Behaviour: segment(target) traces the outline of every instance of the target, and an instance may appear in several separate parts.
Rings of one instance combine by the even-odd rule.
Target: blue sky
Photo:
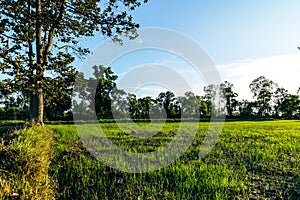
[[[300,0],[294,0],[206,0],[190,1],[168,0],[149,0],[149,2],[143,5],[132,13],[134,20],[140,24],[142,28],[147,27],[154,27],[165,28],[177,31],[189,37],[197,42],[207,53],[216,65],[222,79],[229,81],[234,84],[235,90],[239,93],[240,99],[247,98],[251,98],[249,87],[251,81],[261,75],[263,75],[289,90],[291,93],[295,93],[300,84],[300,80],[298,76],[300,73],[300,52],[297,48],[300,44]],[[146,50],[145,51],[137,52],[123,56],[111,64],[114,71],[122,78],[126,73],[140,65],[152,63],[166,65],[175,69],[187,79],[194,89],[194,93],[201,94],[205,82],[194,77],[194,71],[190,70],[188,64],[179,59],[165,53]],[[162,89],[155,86],[157,93],[153,93],[153,89],[149,88],[139,89],[141,96],[151,95],[154,96]],[[87,41],[92,49],[103,40],[95,38]]]
[[[133,15],[138,23],[139,21],[142,27],[161,27],[176,30],[189,36],[201,44],[217,64],[223,64],[246,58],[250,59],[276,55],[293,53],[297,52],[296,46],[300,44],[300,25],[299,21],[300,17],[300,1],[296,0],[227,0],[223,1],[219,0],[214,0],[206,1],[200,0],[191,1],[165,0],[152,0],[135,11]]]

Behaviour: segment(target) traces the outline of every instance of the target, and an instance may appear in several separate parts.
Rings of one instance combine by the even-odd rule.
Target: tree
[[[98,118],[105,118],[110,117],[112,116],[111,111],[111,95],[114,89],[116,89],[116,84],[115,82],[118,77],[119,76],[115,75],[111,68],[112,67],[105,67],[101,65],[100,67],[95,66],[93,67],[95,71],[94,75],[96,79],[90,79],[90,81],[95,81],[96,85],[97,84],[95,97],[91,95],[90,99],[95,99],[95,108]],[[96,88],[92,86],[94,85],[93,82],[90,88],[89,88],[92,94],[95,89]]]
[[[4,108],[0,107],[0,119],[4,119],[5,117],[5,112]]]
[[[282,108],[282,104],[286,97],[287,97],[288,93],[287,89],[281,88],[280,87],[276,89],[274,95],[274,103],[275,117],[279,117],[282,113],[281,114]]]
[[[279,111],[282,112],[283,116],[288,119],[290,119],[297,113],[299,113],[300,105],[300,100],[298,96],[298,95],[287,94],[280,105],[279,106]]]
[[[212,116],[222,116],[225,114],[226,108],[226,100],[224,97],[224,92],[223,88],[220,85],[210,84],[208,86],[204,87],[205,96],[204,97],[208,109],[207,110],[209,115]]]
[[[274,93],[274,90],[278,87],[276,83],[275,83],[271,80],[267,79],[263,76],[261,76],[253,80],[249,86],[250,89],[253,94],[253,96],[256,101],[257,113],[259,117],[263,117],[270,116],[271,114],[272,109],[271,104],[272,97]]]
[[[138,117],[145,119],[145,118],[148,119],[150,118],[150,110],[152,106],[155,101],[149,96],[141,98],[138,99],[138,105],[140,116]]]
[[[156,100],[158,105],[160,105],[162,109],[164,109],[166,113],[168,119],[169,118],[175,117],[180,114],[179,111],[179,106],[176,98],[174,93],[170,91],[166,91],[168,92],[161,92],[158,96]]]
[[[211,101],[205,100],[207,99],[203,96],[199,96],[197,95],[196,97],[198,105],[199,105],[199,109],[200,117],[203,116],[203,117],[207,117],[211,116],[210,110],[212,103],[211,105]]]
[[[139,116],[138,101],[136,97],[136,95],[132,94],[130,95],[129,104],[129,109],[130,115],[132,119],[137,118]]]
[[[114,38],[116,41],[120,41],[120,34],[126,35],[131,39],[137,36],[135,30],[139,25],[134,23],[132,17],[126,10],[133,10],[142,4],[139,0],[106,1],[102,2],[94,0],[83,1],[75,0],[63,0],[59,1],[41,0],[1,0],[0,15],[0,70],[10,76],[10,79],[6,79],[4,83],[13,87],[13,91],[19,91],[30,99],[30,110],[32,123],[43,125],[44,103],[44,96],[47,84],[45,76],[48,72],[54,72],[57,78],[64,73],[64,68],[73,68],[69,65],[74,61],[74,53],[81,57],[87,54],[89,50],[80,44],[80,38],[94,36],[99,32],[103,35]]]
[[[242,101],[238,102],[238,106],[240,117],[245,118],[249,118],[253,116],[254,115],[255,103],[256,102],[252,102],[244,99]]]
[[[81,119],[82,120],[91,118],[91,112],[88,108],[88,104],[87,101],[83,101],[79,102],[79,103],[74,100],[73,103],[73,108],[72,112],[77,116],[77,119]]]
[[[207,116],[210,116],[215,114],[216,112],[214,107],[213,100],[216,95],[216,85],[212,84],[207,85],[209,86],[205,86],[203,90],[204,90],[205,94],[203,99],[207,106],[207,110],[206,112]]]
[[[71,95],[72,95],[74,83],[75,83],[75,78],[74,74],[78,75],[75,69],[70,68],[66,69],[65,69],[63,74],[62,74],[58,77],[45,77],[45,82],[46,82],[44,94],[45,98],[44,104],[45,106],[45,115],[47,119],[55,119],[59,116],[63,116],[65,112],[71,109],[72,103]]]
[[[94,77],[90,77],[89,79],[84,79],[84,74],[81,74],[77,77],[78,83],[80,79],[81,85],[78,84],[76,90],[80,98],[88,102],[89,102],[89,107],[90,111],[95,111],[98,118],[108,118],[112,117],[112,111],[111,107],[112,101],[111,96],[113,92],[117,90],[115,81],[119,77],[112,71],[111,67],[106,67],[102,65],[97,66],[93,66],[94,71],[93,73]],[[117,97],[115,93],[115,98]]]
[[[199,108],[200,104],[199,100],[198,100],[196,95],[192,92],[186,92],[184,97],[178,97],[178,100],[181,106],[181,110],[184,117],[188,117],[199,118],[200,116]]]
[[[287,90],[283,88],[277,88],[275,92],[275,103],[276,117],[280,117],[281,116],[290,119],[299,113],[300,105],[300,100],[298,95],[289,94]]]
[[[111,106],[112,117],[117,118],[124,118],[130,116],[130,104],[131,94],[128,93],[121,89],[115,88],[114,89],[111,93],[110,98],[111,96],[111,105],[107,105],[108,109]]]
[[[226,82],[220,84],[221,91],[222,90],[223,90],[226,101],[226,107],[227,115],[230,117],[232,117],[233,112],[236,108],[238,104],[238,100],[237,102],[236,98],[238,95],[237,93],[233,92],[233,84],[232,84],[227,81],[224,81]]]

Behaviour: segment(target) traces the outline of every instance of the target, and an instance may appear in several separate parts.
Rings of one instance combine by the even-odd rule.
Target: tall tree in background
[[[94,71],[93,74],[95,76],[88,79],[84,77],[84,74],[80,73],[77,78],[78,83],[80,79],[81,84],[76,87],[75,92],[78,93],[79,97],[84,100],[88,102],[89,107],[90,111],[94,111],[98,118],[108,118],[112,116],[111,103],[112,105],[111,97],[113,91],[116,91],[116,84],[115,82],[118,76],[112,71],[111,67],[106,67],[102,65],[97,66],[93,66]],[[117,102],[117,94],[114,94],[115,100]]]
[[[288,95],[288,91],[285,89],[281,87],[279,87],[275,90],[274,95],[274,109],[275,111],[274,116],[276,117],[280,117],[282,113],[281,114],[282,108],[282,104],[285,99]]]
[[[179,107],[178,102],[176,98],[174,93],[170,91],[166,91],[168,92],[161,92],[158,96],[156,100],[157,104],[161,106],[161,108],[165,110],[167,117],[167,118],[171,118],[176,116],[178,114],[179,110],[178,111]]]
[[[119,89],[116,87],[115,87],[109,96],[110,98],[110,105],[105,106],[110,110],[108,113],[112,112],[111,113],[111,115],[105,117],[112,117],[116,119],[125,118],[129,116],[130,116],[130,101],[132,96],[128,93],[121,89]],[[98,115],[99,117],[103,117],[104,116]]]
[[[253,94],[253,96],[256,101],[257,113],[259,117],[266,117],[271,115],[272,114],[271,111],[272,111],[271,102],[274,92],[278,87],[276,83],[275,83],[271,80],[267,79],[263,76],[261,76],[253,80],[249,86],[250,89]]]
[[[221,85],[209,84],[209,85],[204,87],[205,96],[204,97],[206,104],[207,104],[209,116],[222,116],[226,114],[226,104],[225,93],[224,88],[221,87]]]
[[[126,11],[133,10],[142,4],[139,0],[127,0],[117,1],[107,0],[103,1],[89,0],[85,1],[75,0],[63,0],[59,1],[41,0],[1,0],[0,15],[0,70],[11,77],[2,82],[13,88],[14,91],[19,91],[30,99],[30,110],[32,123],[43,125],[44,101],[45,88],[48,83],[44,76],[49,72],[53,72],[57,78],[65,73],[66,68],[72,74],[72,66],[69,65],[74,61],[73,54],[84,56],[89,50],[80,45],[80,38],[95,36],[95,34],[100,33],[109,37],[114,37],[118,41],[118,35],[124,34],[131,38],[136,36],[135,30],[139,25],[134,23],[131,15]]]
[[[299,114],[300,106],[300,100],[298,96],[298,95],[287,94],[283,100],[281,104],[277,105],[280,107],[278,108],[281,113],[282,113],[283,117],[288,118],[286,119],[291,119],[294,115]]]
[[[243,99],[243,100],[238,102],[238,107],[239,113],[241,118],[249,118],[253,117],[254,114],[255,104],[254,102]]]
[[[199,105],[199,111],[200,117],[210,117],[210,113],[211,101],[207,101],[205,97],[206,96],[201,96],[197,95],[196,97],[198,105]]]
[[[227,81],[224,81],[226,82],[220,84],[220,89],[223,90],[226,101],[226,107],[227,115],[230,117],[232,117],[233,112],[236,108],[238,104],[238,100],[237,102],[236,97],[239,95],[233,91],[233,84],[232,84]]]
[[[155,101],[156,100],[154,100],[149,96],[141,98],[140,99],[139,97],[138,102],[140,113],[140,118],[146,118],[146,119],[150,118],[150,110]]]
[[[200,102],[196,95],[192,92],[185,92],[184,96],[182,96],[178,97],[178,100],[181,106],[181,109],[183,117],[186,117],[191,118],[191,117],[195,118],[199,118],[200,116],[200,112],[199,108],[200,106]]]
[[[215,112],[215,107],[213,103],[213,99],[215,98],[216,94],[216,90],[217,86],[213,84],[210,84],[206,86],[203,89],[203,90],[205,93],[204,97],[203,98],[203,99],[207,106],[206,115],[208,116],[215,115],[216,111]]]
[[[139,115],[138,102],[137,98],[135,94],[131,94],[130,96],[129,103],[129,107],[130,117],[133,119],[138,117]]]

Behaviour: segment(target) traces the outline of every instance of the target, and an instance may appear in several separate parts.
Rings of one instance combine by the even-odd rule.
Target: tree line
[[[157,97],[148,96],[139,98],[134,94],[130,94],[118,88],[116,83],[118,76],[112,71],[111,67],[105,67],[101,65],[92,67],[94,70],[93,77],[88,79],[84,77],[84,74],[76,72],[67,79],[60,79],[56,82],[49,85],[48,90],[44,91],[47,97],[45,103],[45,118],[49,120],[72,119],[72,113],[81,113],[85,120],[94,111],[98,119],[127,118],[137,119],[164,118],[172,119],[185,118],[207,118],[224,115],[228,118],[239,119],[253,119],[282,118],[287,119],[300,118],[300,97],[299,99],[300,87],[297,94],[290,94],[287,90],[271,80],[263,76],[258,77],[250,83],[249,88],[254,100],[238,100],[238,93],[234,90],[234,85],[227,81],[217,85],[210,84],[203,88],[204,94],[201,96],[187,90],[183,96],[177,96],[171,91],[160,92]],[[0,104],[1,104],[0,113],[0,119],[29,119],[29,114],[30,97],[18,92],[11,92],[5,89],[5,87],[1,87]],[[83,101],[77,102],[71,100],[75,97],[71,95],[77,95]],[[74,89],[75,76],[80,84]],[[60,94],[55,90],[58,86],[60,89]]]

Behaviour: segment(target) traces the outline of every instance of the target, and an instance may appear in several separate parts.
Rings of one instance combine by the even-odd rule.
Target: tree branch
[[[0,33],[0,35],[1,35],[7,38],[17,41],[23,41],[23,40],[10,36],[3,33]]]
[[[66,0],[63,0],[60,7],[59,12],[59,14],[57,18],[51,27],[49,31],[48,37],[48,41],[45,47],[43,57],[44,64],[46,64],[48,61],[49,52],[50,48],[51,47],[53,43],[53,39],[55,31],[55,29],[58,25],[62,18],[65,8]]]
[[[41,0],[36,0],[35,6],[36,8],[36,50],[37,64],[42,64],[42,35],[41,18]]]

